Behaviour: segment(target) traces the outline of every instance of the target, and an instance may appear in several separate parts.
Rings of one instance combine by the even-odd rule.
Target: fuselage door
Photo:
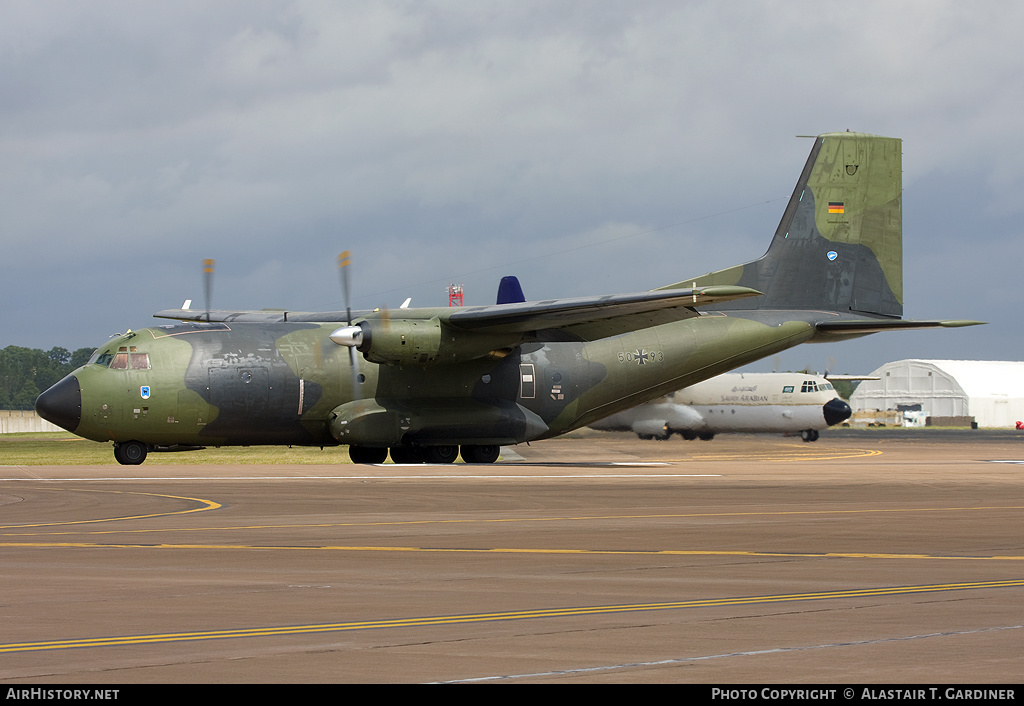
[[[266,421],[269,397],[269,373],[267,368],[259,366],[245,367],[231,367],[220,368],[214,367],[209,368],[210,394],[210,403],[217,409],[219,421],[242,428],[258,428]]]
[[[536,383],[535,368],[534,364],[529,363],[520,365],[521,388],[520,393],[520,399],[534,399],[536,396]]]

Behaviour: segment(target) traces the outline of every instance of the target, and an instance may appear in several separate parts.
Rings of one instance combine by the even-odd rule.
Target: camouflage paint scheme
[[[155,315],[179,322],[130,332],[102,346],[88,363],[42,394],[36,404],[41,416],[87,439],[115,442],[115,456],[123,463],[140,463],[154,446],[255,444],[348,445],[356,462],[384,462],[389,447],[394,460],[453,461],[460,445],[466,461],[493,462],[499,445],[550,438],[801,343],[858,336],[882,330],[969,325],[974,321],[902,321],[901,140],[854,133],[819,135],[767,253],[757,261],[635,294],[461,308],[402,309],[395,312],[330,313],[165,311]],[[140,354],[139,369],[112,369],[108,362],[118,353]],[[350,358],[349,346],[357,344],[362,356]]]

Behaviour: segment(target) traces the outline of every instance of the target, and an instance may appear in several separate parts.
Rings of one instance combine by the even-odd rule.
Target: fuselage
[[[813,326],[803,321],[773,322],[746,316],[709,315],[678,321],[592,341],[535,342],[467,361],[421,365],[373,364],[359,357],[353,372],[348,351],[328,338],[338,323],[176,323],[129,332],[100,347],[89,362],[39,397],[37,408],[42,416],[83,437],[100,441],[137,441],[148,446],[286,444],[305,445],[354,444],[379,448],[405,444],[509,444],[555,436],[812,338]],[[431,310],[410,310],[407,316],[430,316]]]

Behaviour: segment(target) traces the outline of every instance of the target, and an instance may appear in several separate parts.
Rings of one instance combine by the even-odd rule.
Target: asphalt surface
[[[970,683],[1019,682],[1024,663],[1024,434],[824,434],[816,444],[774,436],[721,436],[710,442],[641,442],[626,434],[588,435],[513,448],[493,466],[0,466],[0,680],[7,683],[426,682]]]

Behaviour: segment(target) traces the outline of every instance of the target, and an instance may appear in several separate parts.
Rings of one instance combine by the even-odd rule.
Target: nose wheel
[[[126,442],[115,442],[114,447],[114,455],[116,460],[123,465],[139,465],[146,459],[148,452],[148,446],[138,441],[128,441]]]

